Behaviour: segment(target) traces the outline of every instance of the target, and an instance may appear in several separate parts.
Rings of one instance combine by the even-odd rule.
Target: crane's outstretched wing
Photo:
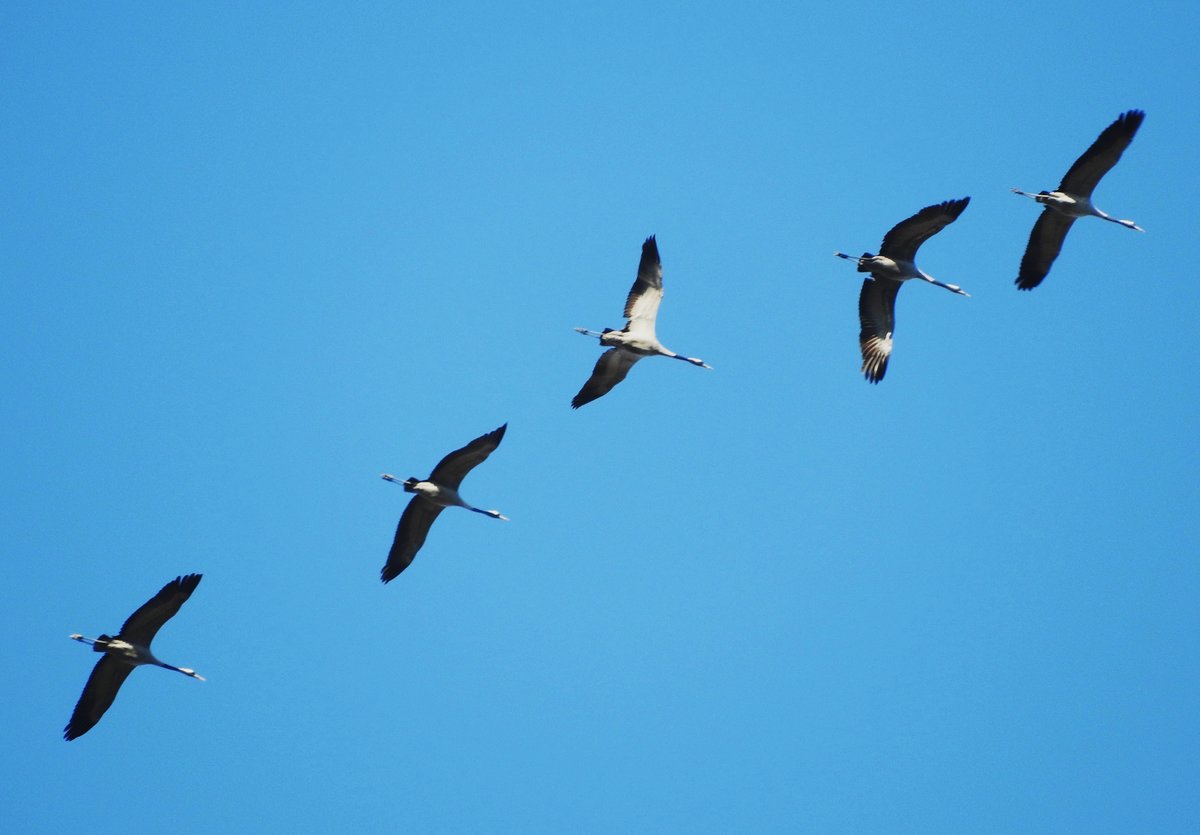
[[[402,515],[398,525],[394,540],[385,565],[381,571],[381,581],[386,584],[394,579],[411,564],[416,554],[425,542],[430,527],[444,508],[419,496],[415,496],[409,503]]]
[[[627,297],[623,315],[628,320],[624,330],[651,338],[655,338],[655,322],[658,309],[663,295],[662,268],[655,237],[651,235],[643,244],[637,277]]]
[[[475,467],[481,463],[498,447],[506,431],[507,423],[495,430],[477,438],[465,446],[446,455],[435,467],[429,479],[433,482],[457,490],[465,476]]]
[[[191,595],[202,578],[202,574],[188,574],[169,582],[153,597],[138,609],[126,620],[117,637],[148,648],[152,640],[161,626],[177,613],[182,605]]]
[[[1089,197],[1101,178],[1115,165],[1131,142],[1144,118],[1144,111],[1131,110],[1122,114],[1104,130],[1091,146],[1076,161],[1064,177],[1058,190],[1069,194]]]
[[[865,279],[860,292],[859,311],[861,328],[859,339],[863,361],[861,370],[869,382],[878,383],[885,375],[893,343],[895,301],[902,282],[886,279]]]
[[[593,369],[592,375],[572,400],[571,407],[576,409],[603,396],[624,379],[630,369],[641,358],[637,355],[613,347],[601,355]]]
[[[1031,290],[1043,281],[1060,252],[1065,238],[1075,219],[1050,208],[1045,208],[1036,221],[1020,265],[1019,275],[1015,282],[1018,290]]]
[[[924,242],[958,218],[969,203],[970,197],[952,200],[926,207],[909,218],[895,225],[885,236],[881,245],[880,254],[896,260],[913,261],[917,250]]]
[[[113,702],[119,689],[134,667],[106,654],[97,662],[77,703],[70,720],[64,729],[64,739],[68,741],[78,738],[95,726]]]

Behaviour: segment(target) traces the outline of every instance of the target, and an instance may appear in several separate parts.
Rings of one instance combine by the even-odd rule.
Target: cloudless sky
[[[9,832],[247,831],[570,832],[1185,832],[1200,829],[1197,416],[1194,364],[1200,62],[1191,44],[1200,14],[1186,3],[824,4],[12,3],[0,9],[0,235],[4,578],[0,820]],[[857,343],[859,273],[831,253],[874,251],[890,226],[926,205],[969,194],[971,206],[919,253],[923,269],[972,293],[970,299],[911,282],[899,296],[894,358],[880,386],[863,382]],[[1105,126],[1130,107],[1147,111],[1140,134],[1094,195],[1100,208],[1147,228],[1145,236],[1093,219],[1077,223],[1045,284],[1028,294],[1012,285],[1038,207],[1008,189],[1051,189]],[[157,669],[136,670],[96,729],[69,744],[60,735],[96,657],[66,636],[110,632],[169,579],[195,570],[204,582],[154,642],[162,660],[198,669],[206,683]],[[645,360],[610,394],[576,412],[568,407],[600,351],[571,328],[617,327],[644,237],[657,234],[666,279],[658,333],[666,345],[715,367]],[[387,587],[377,580],[407,495],[377,475],[424,476],[445,453],[508,421],[505,443],[463,483],[467,500],[508,514],[511,524],[452,509],[441,516],[411,568]]]

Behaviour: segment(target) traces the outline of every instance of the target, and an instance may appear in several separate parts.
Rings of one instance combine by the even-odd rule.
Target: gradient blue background
[[[576,832],[1185,832],[1200,828],[1196,331],[1200,76],[1195,5],[1019,2],[982,6],[843,4],[101,4],[7,3],[0,13],[0,228],[4,588],[0,815],[11,832],[245,831]],[[858,373],[857,273],[832,252],[874,250],[889,226],[928,204],[970,194],[965,215],[921,250],[922,267],[974,296],[909,285],[899,297],[895,354],[885,382],[869,387]],[[1096,190],[1098,206],[1147,228],[1146,236],[1093,220],[1077,224],[1045,285],[1026,295],[1011,284],[1038,208],[1007,190],[1051,188],[1106,125],[1130,107],[1149,114],[1129,152]],[[98,727],[70,745],[59,736],[96,657],[66,635],[110,631],[169,579],[196,570],[205,581],[155,643],[161,658],[205,673],[207,684],[155,669],[136,671]],[[716,367],[645,361],[611,394],[575,413],[567,407],[599,353],[571,328],[617,326],[643,238],[657,233],[667,284],[658,330],[666,344]],[[386,588],[377,579],[406,496],[377,473],[424,476],[443,454],[507,421],[505,444],[464,483],[467,499],[513,517],[510,525],[447,511],[410,570]]]

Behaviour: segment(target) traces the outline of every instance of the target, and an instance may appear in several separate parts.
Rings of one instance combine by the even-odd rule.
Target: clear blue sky
[[[583,832],[1184,832],[1200,827],[1197,398],[1194,368],[1200,64],[1187,36],[1200,30],[1193,5],[1025,2],[896,12],[893,4],[109,4],[25,2],[0,10],[0,242],[5,595],[0,614],[7,714],[0,736],[0,817],[12,832],[238,831]],[[965,215],[921,249],[921,266],[973,298],[910,284],[899,296],[895,357],[880,386],[859,375],[856,272],[832,252],[874,250],[889,226],[927,204],[968,195]],[[1149,230],[1080,221],[1043,287],[1019,294],[1012,284],[1037,208],[1008,189],[1049,189],[1104,127],[1130,107],[1148,112],[1133,146],[1095,192],[1098,205]],[[96,656],[66,636],[111,631],[170,578],[197,570],[205,580],[154,644],[163,659],[206,674],[206,684],[155,669],[136,671],[98,727],[70,745],[59,737]],[[575,413],[568,406],[599,352],[571,328],[617,326],[643,238],[657,233],[667,286],[658,329],[665,343],[716,368],[646,360],[613,393]],[[511,516],[509,525],[454,510],[443,514],[410,570],[386,588],[377,579],[406,496],[378,473],[425,476],[444,453],[508,421],[504,445],[463,484],[467,499]]]

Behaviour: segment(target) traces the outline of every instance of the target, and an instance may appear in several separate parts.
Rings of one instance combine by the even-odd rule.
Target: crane
[[[94,651],[105,653],[93,669],[64,732],[64,739],[70,741],[82,736],[95,726],[113,702],[119,689],[134,667],[149,664],[176,671],[201,681],[206,680],[192,669],[170,665],[160,661],[151,653],[150,644],[160,628],[176,614],[195,589],[202,578],[202,574],[187,574],[167,583],[158,593],[129,616],[116,636],[101,635],[94,640],[78,634],[71,634],[72,639],[91,645]]]
[[[938,281],[916,267],[914,260],[917,249],[928,239],[956,220],[969,203],[970,197],[928,206],[896,225],[885,235],[878,256],[867,252],[858,257],[835,251],[835,256],[858,262],[857,271],[872,274],[863,282],[859,299],[860,332],[859,341],[863,359],[862,372],[869,383],[877,383],[884,378],[893,344],[895,301],[902,282],[912,279],[920,279],[960,295],[970,296],[958,286]]]
[[[576,409],[603,396],[624,379],[634,364],[644,357],[664,356],[685,361],[700,367],[712,369],[699,358],[686,357],[669,350],[658,341],[655,332],[656,315],[663,296],[662,267],[655,236],[651,235],[644,241],[636,279],[627,297],[624,312],[627,322],[622,330],[605,328],[601,333],[578,327],[574,330],[586,336],[598,337],[601,345],[610,349],[600,356],[589,379],[571,401],[571,407]]]
[[[381,581],[386,584],[394,579],[409,566],[424,543],[431,526],[444,508],[454,506],[460,507],[508,522],[508,518],[496,510],[485,510],[468,505],[457,492],[466,475],[485,460],[499,446],[508,426],[504,424],[497,429],[475,439],[465,446],[446,455],[437,465],[428,479],[422,480],[412,477],[402,481],[389,474],[381,474],[382,479],[402,485],[405,491],[416,494],[403,512],[386,562],[381,572]]]
[[[1066,236],[1075,220],[1092,215],[1140,232],[1146,231],[1130,220],[1114,218],[1095,207],[1091,201],[1092,192],[1100,180],[1118,161],[1131,142],[1144,119],[1144,111],[1130,110],[1120,115],[1072,165],[1056,191],[1033,194],[1013,188],[1013,193],[1030,198],[1045,206],[1034,226],[1020,265],[1019,274],[1015,282],[1018,290],[1031,290],[1043,281],[1060,252]]]

